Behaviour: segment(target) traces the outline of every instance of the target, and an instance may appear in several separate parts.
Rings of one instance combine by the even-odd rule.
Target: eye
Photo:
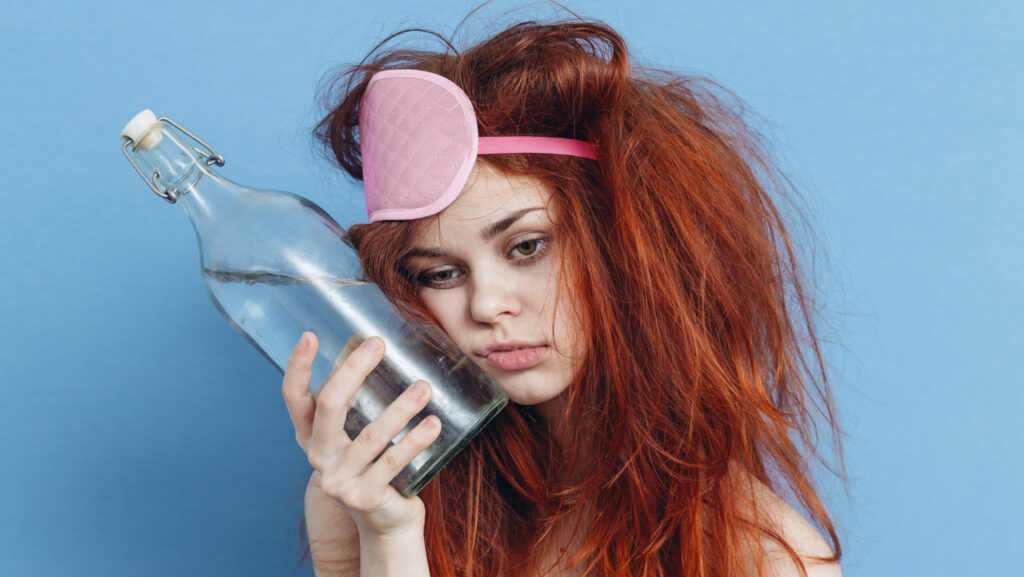
[[[541,258],[550,246],[550,239],[546,237],[539,237],[523,239],[510,247],[508,254],[508,258],[515,262],[513,264],[529,264],[537,259]]]
[[[434,272],[427,275],[428,279],[434,282],[445,282],[449,281],[453,279],[455,275],[453,269],[443,270]]]
[[[422,287],[435,288],[448,288],[457,284],[461,281],[463,276],[459,270],[455,268],[436,268],[415,275],[414,278],[416,284]]]
[[[539,239],[534,239],[521,242],[514,247],[514,250],[523,256],[531,256],[538,250],[539,244]]]

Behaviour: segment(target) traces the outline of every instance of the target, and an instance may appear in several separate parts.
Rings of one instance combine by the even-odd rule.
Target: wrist
[[[357,521],[357,525],[360,539],[372,540],[383,544],[407,542],[413,540],[417,537],[422,539],[425,526],[426,516],[422,502],[417,499],[405,499],[402,504],[409,507],[393,508],[382,514],[376,514],[368,513],[360,515]]]
[[[390,576],[413,577],[429,577],[429,571],[427,563],[423,524],[416,526],[409,526],[402,529],[383,533],[375,533],[360,531],[359,538],[361,574],[365,576],[384,577]]]
[[[423,541],[424,535],[424,524],[422,520],[418,520],[410,523],[401,527],[392,528],[384,531],[376,531],[357,525],[360,542],[372,543],[378,546],[387,547],[392,547],[401,546]]]

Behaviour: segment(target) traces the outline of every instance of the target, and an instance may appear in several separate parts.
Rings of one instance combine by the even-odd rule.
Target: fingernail
[[[382,341],[377,338],[369,338],[364,344],[365,348],[370,351],[377,351],[381,349],[382,345]]]
[[[305,351],[309,349],[311,345],[311,340],[309,332],[304,332],[300,339],[300,345],[301,349]]]
[[[414,399],[420,399],[424,398],[427,392],[427,387],[425,383],[421,381],[415,383],[411,388],[411,393]]]
[[[431,415],[425,419],[425,427],[429,430],[434,430],[440,428],[441,424],[440,420],[437,416]]]

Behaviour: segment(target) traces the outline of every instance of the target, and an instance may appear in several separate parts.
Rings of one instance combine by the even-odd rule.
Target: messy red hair
[[[767,519],[744,513],[731,469],[737,467],[779,493],[790,492],[830,541],[835,561],[841,554],[838,536],[810,477],[809,457],[817,456],[815,412],[824,418],[837,450],[839,435],[808,293],[777,201],[788,188],[730,94],[708,81],[631,65],[623,38],[602,22],[519,23],[463,51],[400,50],[378,51],[340,76],[329,92],[339,94],[316,132],[350,176],[361,179],[358,127],[359,103],[371,74],[383,69],[414,68],[444,75],[463,89],[475,107],[481,136],[536,135],[583,139],[598,146],[600,161],[553,155],[508,154],[480,158],[504,172],[538,177],[552,192],[552,207],[562,232],[558,237],[568,291],[585,332],[587,354],[568,395],[564,421],[573,442],[556,445],[528,406],[511,406],[421,492],[427,511],[426,542],[432,575],[505,577],[535,571],[536,553],[557,522],[584,510],[583,548],[575,558],[590,576],[730,576],[744,573],[744,536],[774,539],[796,560],[798,556]],[[410,314],[429,319],[401,265],[417,222],[379,222],[350,228],[367,276]]]

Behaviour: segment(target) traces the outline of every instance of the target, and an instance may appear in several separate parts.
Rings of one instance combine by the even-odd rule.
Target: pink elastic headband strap
[[[526,153],[554,154],[598,160],[597,152],[593,144],[585,141],[563,138],[527,136],[507,136],[503,137],[478,137],[478,155]]]

